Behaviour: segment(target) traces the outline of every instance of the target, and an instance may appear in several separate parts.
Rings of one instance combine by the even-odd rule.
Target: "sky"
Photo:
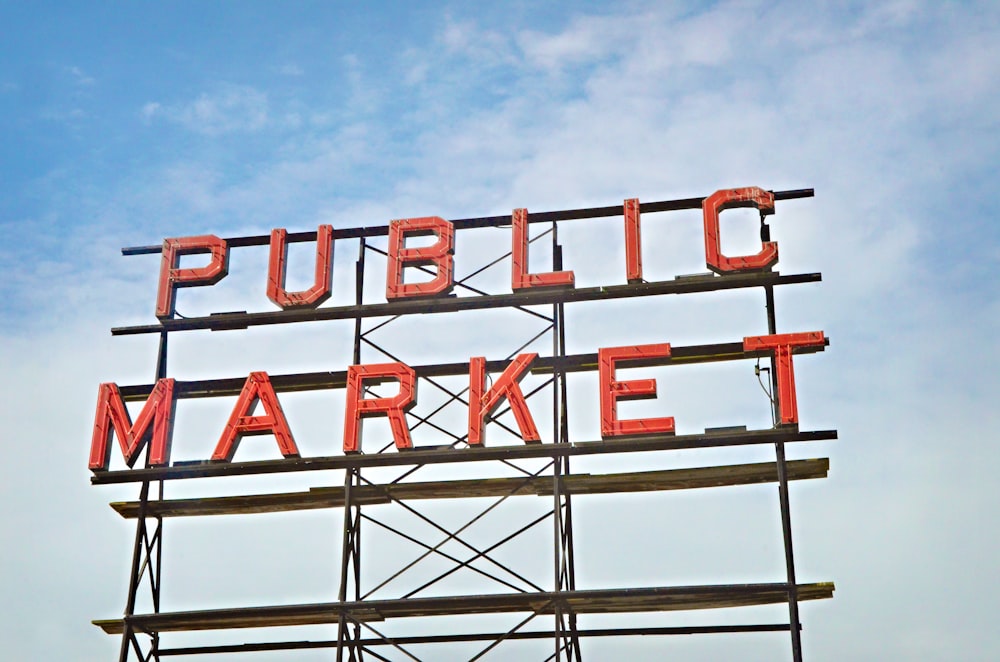
[[[793,458],[830,457],[830,478],[791,485],[798,579],[836,582],[834,599],[802,604],[805,660],[989,660],[1000,646],[997,553],[997,428],[1000,234],[991,193],[1000,159],[1000,9],[990,2],[899,2],[262,3],[0,3],[0,374],[6,460],[0,469],[0,640],[9,659],[113,660],[119,643],[89,623],[122,614],[134,526],[107,508],[107,501],[135,499],[136,485],[91,487],[86,463],[98,384],[149,384],[155,367],[154,337],[111,337],[110,327],[153,323],[158,260],[151,256],[122,257],[119,249],[189,235],[233,236],[386,223],[391,219],[431,215],[453,218],[584,207],[701,196],[723,188],[816,189],[814,198],[779,203],[770,223],[784,273],[823,272],[822,283],[782,287],[777,298],[779,332],[823,330],[832,341],[826,352],[796,359],[802,429],[839,429],[839,440],[789,448]],[[775,489],[755,486],[577,500],[580,580],[587,588],[784,580]],[[316,512],[167,523],[163,604],[169,610],[329,600],[337,584],[341,515]],[[568,308],[568,350],[585,353],[616,344],[729,342],[765,331],[758,294],[728,293]],[[179,333],[171,340],[170,375],[185,379],[344,369],[349,362],[350,326],[318,323],[268,330]],[[679,433],[727,424],[769,425],[750,363],[658,368],[659,397],[627,412],[677,416]],[[538,328],[521,317],[429,316],[384,331],[380,343],[409,350],[415,363],[503,357]],[[583,653],[593,659],[791,659],[785,634],[588,641]],[[697,211],[644,217],[645,264],[651,279],[704,271]],[[267,251],[245,250],[218,287],[184,290],[177,305],[185,315],[272,308],[262,293]],[[623,283],[619,225],[609,220],[559,229],[580,286]],[[304,454],[328,455],[341,426],[343,394],[316,393],[282,399]],[[175,457],[204,458],[234,400],[179,406]],[[726,454],[688,451],[573,465],[594,472],[768,460],[768,448]],[[341,484],[334,473],[252,481],[176,481],[167,496],[245,493]],[[781,608],[737,612],[651,615],[614,623],[662,625],[782,619]],[[593,439],[593,377],[571,390],[575,430]],[[456,270],[467,274],[497,249],[498,229],[456,250]],[[371,581],[410,547],[372,528]],[[348,302],[355,243],[336,247],[333,304]],[[731,212],[731,251],[751,246],[756,228],[739,212]],[[545,504],[520,504],[481,535],[510,528]],[[486,659],[532,659],[540,650],[510,645]],[[237,459],[274,457],[273,445],[243,444]],[[439,516],[457,519],[477,504],[458,504]],[[293,249],[290,262],[309,265],[307,245]],[[331,630],[316,629],[295,637],[327,638]],[[551,583],[548,560],[535,569]]]

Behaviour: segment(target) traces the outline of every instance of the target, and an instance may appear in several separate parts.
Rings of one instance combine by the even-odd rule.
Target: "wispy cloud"
[[[91,86],[96,83],[96,79],[84,72],[80,67],[74,66],[69,66],[64,70],[71,75],[75,84],[79,86]]]
[[[303,68],[297,64],[292,63],[288,63],[283,65],[277,66],[274,70],[281,75],[284,76],[296,78],[304,76],[305,72]]]
[[[269,104],[267,94],[249,86],[226,84],[211,93],[203,93],[192,101],[176,104],[166,104],[156,101],[145,104],[141,110],[142,117],[147,120],[161,118],[179,125],[191,131],[211,136],[232,133],[252,133],[264,129],[269,123]]]

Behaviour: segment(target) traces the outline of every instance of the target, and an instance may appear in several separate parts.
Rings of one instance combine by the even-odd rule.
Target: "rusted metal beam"
[[[360,454],[229,463],[225,462],[202,461],[191,463],[176,463],[172,466],[114,471],[96,471],[91,478],[92,485],[137,482],[145,480],[168,480],[192,478],[390,466],[414,466],[476,461],[487,461],[636,452],[749,445],[765,443],[830,440],[838,438],[836,430],[800,431],[793,425],[781,428],[761,430],[736,430],[687,435],[660,435],[646,438],[504,446],[455,448],[450,445],[418,448],[402,452],[392,452],[368,455]]]
[[[671,356],[629,361],[628,367],[632,368],[762,358],[770,356],[769,350],[745,350],[742,342],[710,344],[672,347]],[[277,375],[268,375],[275,392],[292,392],[344,388],[346,384],[347,370]],[[174,395],[178,398],[193,398],[237,396],[246,384],[246,376],[202,380],[175,380]],[[530,365],[531,374],[541,374],[592,371],[598,369],[598,353],[586,353],[556,357],[539,357]],[[469,361],[449,363],[411,366],[419,378],[426,378],[469,375]],[[120,386],[119,391],[124,401],[144,401],[153,390],[154,384]],[[486,361],[487,372],[500,372],[508,366],[509,360]],[[830,341],[827,337],[826,345],[800,348],[799,354],[809,354],[823,351]]]
[[[529,213],[528,223],[538,223],[618,216],[624,214],[623,205],[613,205],[601,207]],[[641,203],[640,213],[650,213],[691,209],[700,209],[705,197],[688,198]],[[451,220],[456,230],[511,225],[511,214],[493,216]],[[333,239],[363,238],[388,235],[389,225],[378,225],[333,229]],[[269,245],[270,235],[230,237],[225,240],[230,247],[241,247]],[[775,201],[814,197],[814,188],[773,191]],[[160,254],[163,245],[144,246],[121,248],[122,255]],[[286,242],[316,241],[317,231],[287,233]]]
[[[435,314],[480,309],[608,300],[672,294],[682,294],[821,281],[821,273],[782,275],[777,272],[754,273],[735,273],[724,276],[708,274],[674,278],[673,280],[570,289],[550,288],[530,289],[513,293],[480,296],[446,297],[425,300],[409,299],[386,303],[324,307],[306,310],[290,310],[249,313],[244,311],[221,313],[200,317],[165,319],[155,324],[111,328],[112,336],[131,335],[203,329],[224,330],[244,329],[253,326],[419,314]]]
[[[630,628],[601,628],[579,629],[574,632],[577,637],[663,636],[705,634],[769,632],[784,632],[789,630],[789,624],[770,624],[654,627]],[[358,644],[365,647],[398,645],[433,644],[483,641],[493,641],[502,638],[509,640],[525,640],[552,639],[552,631],[528,631],[522,632],[402,636],[394,636],[392,642],[377,638],[367,638],[359,640]],[[269,642],[225,645],[161,648],[158,652],[160,656],[176,656],[217,653],[252,652],[330,648],[337,647],[337,641],[329,640]]]

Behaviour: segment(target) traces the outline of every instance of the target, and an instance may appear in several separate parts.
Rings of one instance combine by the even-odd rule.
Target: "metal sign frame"
[[[590,288],[540,288],[493,295],[469,285],[466,280],[511,258],[511,251],[454,282],[464,296],[365,303],[366,258],[386,253],[368,240],[390,234],[390,225],[327,230],[330,239],[358,238],[354,304],[253,313],[237,312],[191,318],[163,317],[157,324],[114,328],[113,335],[160,334],[155,380],[166,379],[169,334],[197,329],[232,330],[249,326],[343,319],[354,320],[353,363],[359,366],[372,351],[395,362],[406,348],[390,349],[375,341],[373,334],[402,316],[490,308],[513,308],[544,322],[544,329],[500,361],[487,362],[486,370],[501,371],[527,346],[549,335],[552,355],[535,360],[530,371],[547,379],[524,398],[551,397],[553,443],[470,447],[465,437],[435,423],[439,409],[427,416],[408,415],[413,424],[431,426],[441,434],[443,445],[397,453],[390,441],[380,452],[242,462],[197,461],[150,466],[148,445],[142,468],[94,471],[92,484],[140,483],[138,500],[111,504],[120,515],[137,520],[124,617],[93,622],[110,634],[121,634],[120,662],[197,654],[330,648],[341,661],[420,659],[440,643],[479,642],[483,646],[472,659],[481,659],[505,641],[552,639],[551,660],[583,660],[582,640],[589,637],[788,631],[794,661],[802,660],[799,601],[832,597],[833,583],[796,583],[788,482],[827,476],[828,459],[786,461],[785,444],[837,438],[835,430],[800,431],[796,422],[783,424],[780,399],[773,398],[773,429],[721,429],[693,435],[649,434],[615,441],[570,439],[567,375],[600,368],[598,354],[566,354],[566,304],[741,288],[763,290],[769,335],[777,334],[774,295],[776,286],[820,281],[819,273],[782,275],[767,268],[647,282],[632,277],[642,266],[629,263],[629,284]],[[775,583],[584,590],[576,588],[573,530],[573,495],[697,488],[777,482],[786,572],[784,581]],[[160,610],[164,521],[172,517],[290,511],[311,508],[344,509],[339,584],[335,602],[164,613]],[[763,444],[774,445],[774,462],[619,474],[574,474],[569,463],[576,456]],[[383,585],[432,555],[454,564],[448,571],[394,599],[372,597],[380,587],[362,586],[363,527],[377,527],[407,539],[422,550]],[[306,492],[184,499],[165,499],[165,483],[189,478],[325,470],[344,469],[344,486]],[[775,603],[788,604],[788,622],[688,627],[580,628],[579,614],[671,611]],[[318,641],[247,642],[202,646],[163,646],[160,633],[210,629],[235,629],[336,623],[337,639]],[[524,221],[549,226],[530,241],[549,240],[553,272],[563,269],[558,223],[590,218],[624,216],[702,207],[705,197],[680,200],[530,214]],[[516,612],[525,617],[507,631],[392,636],[376,624],[383,619]],[[507,499],[527,494],[552,498],[546,514],[515,526],[486,548],[463,539],[463,530]],[[551,518],[553,586],[543,586],[490,554],[543,523]],[[778,394],[782,356],[770,349],[733,342],[672,348],[669,356],[652,359],[649,364],[688,363],[748,359],[770,361],[771,393]],[[421,466],[456,463],[505,463],[519,475],[509,479],[421,481],[410,478]],[[415,500],[490,497],[490,503],[465,525],[450,529],[422,513]],[[372,505],[392,503],[435,529],[444,538],[439,543],[417,539],[370,514]],[[503,588],[502,592],[467,595],[417,595],[459,570],[471,571]],[[276,393],[346,387],[347,371],[271,375]],[[447,401],[468,403],[467,391],[444,386],[439,378],[468,373],[468,362],[413,366],[418,379],[445,394]],[[231,396],[242,392],[244,377],[176,382],[175,398]],[[453,220],[455,231],[511,224],[511,216]],[[148,399],[155,384],[120,387],[124,402]],[[390,483],[375,483],[368,472],[391,465],[407,470]],[[228,247],[267,245],[271,236],[226,238]],[[774,201],[811,197],[812,189],[773,192]],[[319,232],[284,233],[282,242],[317,241]],[[135,614],[137,597],[148,590],[153,611]],[[460,557],[440,549],[448,540],[461,545],[470,556]],[[124,255],[155,254],[162,246],[123,248]],[[541,470],[528,471],[516,462],[525,459],[544,460]],[[494,425],[509,409],[509,405],[488,416]],[[795,352],[823,351],[824,342]]]

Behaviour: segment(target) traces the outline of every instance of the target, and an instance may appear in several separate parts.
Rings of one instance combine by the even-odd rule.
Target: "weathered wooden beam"
[[[657,491],[766,483],[778,481],[775,462],[654,471],[605,474],[577,474],[563,476],[562,491],[574,495]],[[172,517],[260,513],[342,507],[344,502],[343,488],[317,488],[300,492],[148,501],[145,514],[150,517]],[[490,497],[500,497],[508,495],[552,495],[552,477],[540,476],[526,479],[521,477],[366,485],[353,487],[352,499],[359,505],[387,503],[394,499],[403,500]],[[789,480],[799,480],[827,477],[830,461],[826,458],[791,461],[787,463]],[[112,502],[110,506],[125,518],[136,518],[139,512],[139,501]]]
[[[527,612],[552,614],[557,604],[564,613],[632,613],[724,608],[782,603],[788,600],[789,586],[783,583],[749,584],[565,591],[554,593],[525,593],[376,600],[336,603],[323,603],[146,614],[129,616],[128,621],[135,630],[149,633],[164,632],[288,626],[336,623],[341,614],[360,622],[393,618]],[[797,584],[798,600],[808,600],[832,598],[834,583]],[[110,634],[122,634],[126,619],[93,620],[93,624]]]

